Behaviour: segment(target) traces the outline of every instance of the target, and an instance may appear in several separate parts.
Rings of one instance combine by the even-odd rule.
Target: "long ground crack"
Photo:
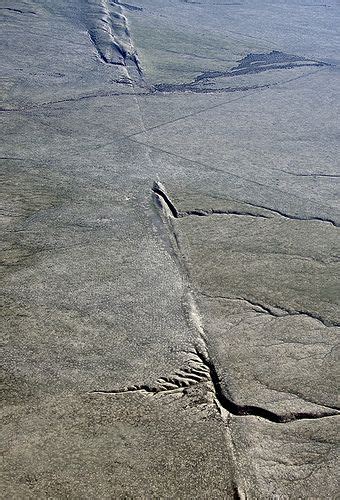
[[[203,354],[196,350],[195,352],[209,371],[210,376],[214,391],[215,398],[217,405],[220,409],[225,410],[229,413],[235,416],[256,416],[275,423],[285,423],[297,420],[308,419],[318,419],[340,414],[340,412],[335,409],[326,409],[322,415],[310,412],[294,412],[284,415],[279,415],[276,413],[260,407],[252,405],[241,405],[236,403],[225,394],[216,369],[214,363]]]
[[[297,420],[308,419],[316,419],[339,415],[340,413],[337,409],[319,405],[323,412],[322,414],[310,411],[300,412],[291,412],[284,415],[275,412],[255,405],[242,405],[237,403],[228,395],[223,387],[217,370],[213,362],[209,357],[206,336],[200,321],[196,319],[195,326],[202,342],[206,353],[196,349],[194,353],[209,374],[215,402],[222,416],[223,416],[223,410],[234,416],[256,416],[275,423],[285,423]],[[189,216],[204,216],[211,215],[215,212],[208,212],[197,210],[183,212],[179,211],[166,192],[164,188],[159,182],[155,182],[152,189],[155,200],[160,208],[164,211],[168,218],[168,222],[171,222],[171,218],[179,218]],[[296,311],[268,306],[243,298],[234,298],[234,300],[243,300],[249,303],[252,307],[256,307],[258,311],[278,317],[286,315],[300,315],[304,314],[320,321],[326,326],[338,326],[332,323],[331,325],[317,314],[301,311]],[[219,212],[219,214],[232,215],[237,215],[268,218],[264,215],[258,214],[250,214],[246,212]],[[197,309],[196,305],[191,304],[191,308],[195,307],[195,311],[191,311],[191,316],[197,316]],[[170,223],[169,227],[174,231]],[[291,217],[283,215],[289,219]]]
[[[245,211],[238,210],[228,211],[212,209],[206,210],[201,209],[197,209],[186,211],[181,211],[177,209],[175,205],[170,198],[161,184],[157,182],[155,182],[152,189],[153,193],[159,197],[166,205],[171,214],[175,218],[181,218],[191,216],[199,216],[222,215],[228,215],[245,216],[263,218],[269,218],[268,216]]]
[[[189,360],[189,366],[178,371],[172,376],[160,377],[153,385],[146,384],[134,385],[116,389],[108,390],[97,390],[90,392],[90,394],[105,395],[118,395],[136,393],[153,395],[162,394],[170,394],[181,392],[185,395],[187,390],[192,386],[203,383],[208,384],[212,393],[214,402],[218,409],[222,417],[225,411],[236,417],[241,416],[246,416],[259,417],[268,421],[276,423],[285,423],[305,419],[318,419],[338,415],[340,412],[335,408],[320,406],[324,410],[322,416],[318,413],[308,412],[293,412],[285,415],[281,415],[266,409],[252,405],[241,405],[234,402],[231,398],[226,395],[214,364],[207,356],[197,349],[195,349],[190,353],[193,357]]]
[[[277,318],[281,318],[289,316],[306,316],[311,318],[320,322],[327,327],[340,327],[340,322],[329,320],[324,319],[320,314],[310,311],[304,310],[297,310],[289,308],[285,308],[281,306],[272,306],[243,297],[228,297],[220,295],[210,295],[204,292],[200,291],[199,293],[204,296],[210,299],[221,299],[233,301],[242,301],[247,303],[250,305],[258,312],[270,315]]]
[[[159,182],[154,182],[152,190],[157,200],[166,205],[166,206],[172,217],[177,218],[181,218],[191,216],[200,216],[223,215],[229,215],[244,216],[269,219],[267,218],[273,218],[268,215],[256,213],[250,211],[238,210],[221,210],[212,208],[208,210],[200,209],[195,209],[187,211],[182,211],[177,208],[166,191],[163,185]],[[319,217],[302,217],[295,215],[287,214],[281,211],[263,206],[254,204],[247,202],[248,205],[257,209],[261,209],[286,219],[304,221],[312,221],[328,223],[336,227],[339,225],[332,220]]]

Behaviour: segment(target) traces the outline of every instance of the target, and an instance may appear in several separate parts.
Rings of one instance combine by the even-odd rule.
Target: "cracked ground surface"
[[[3,497],[9,498],[336,498],[338,491],[339,372],[338,368],[339,304],[339,72],[338,31],[340,12],[338,2],[244,0],[237,2],[157,0],[132,3],[104,0],[14,0],[2,3],[0,13],[3,22],[2,141],[1,161],[4,179],[2,222],[3,356]]]

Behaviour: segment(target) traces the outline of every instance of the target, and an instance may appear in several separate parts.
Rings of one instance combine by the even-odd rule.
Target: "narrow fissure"
[[[196,327],[199,335],[205,347],[207,354],[204,354],[196,349],[194,353],[200,360],[202,365],[206,367],[209,373],[215,399],[217,406],[220,410],[224,410],[235,416],[253,416],[262,418],[275,423],[285,423],[297,420],[307,420],[318,419],[332,416],[339,415],[340,411],[334,408],[325,407],[320,405],[323,410],[323,414],[308,411],[304,412],[294,412],[284,415],[280,415],[264,408],[252,405],[241,405],[236,403],[226,395],[221,384],[217,371],[214,364],[209,358],[206,338],[202,326]],[[200,216],[209,214],[194,211],[192,212],[180,212],[167,194],[164,188],[159,182],[155,182],[152,189],[156,201],[159,208],[168,210],[170,216],[174,218],[179,218],[192,215],[196,215]],[[280,316],[280,312],[276,313],[272,308],[244,299],[233,299],[236,300],[245,300],[254,306],[261,308],[264,313]],[[322,322],[327,326],[336,326],[326,324],[322,318],[309,314],[313,319],[317,319]],[[282,309],[283,313],[292,314],[290,311],[286,311]],[[307,314],[302,312],[294,312],[294,314]]]
[[[227,211],[211,209],[207,210],[197,209],[186,211],[181,211],[177,209],[174,203],[173,203],[163,187],[159,182],[154,182],[152,189],[153,193],[159,197],[165,203],[171,214],[175,218],[182,218],[190,216],[200,216],[223,215],[245,216],[252,217],[269,219],[269,216],[262,214],[256,214],[246,211],[237,210],[233,211]],[[289,215],[281,211],[263,206],[253,204],[249,202],[244,202],[248,205],[257,209],[263,209],[278,215],[284,218],[292,220],[324,222],[331,224],[336,227],[339,225],[332,220],[320,217],[300,217],[296,215]]]
[[[192,216],[204,217],[212,215],[226,215],[245,216],[261,218],[269,218],[268,216],[261,214],[254,214],[250,212],[240,211],[226,211],[213,209],[205,210],[201,209],[197,209],[186,211],[179,211],[164,190],[161,188],[159,183],[155,183],[152,189],[153,193],[160,197],[162,200],[164,202],[174,218],[182,218]]]
[[[244,297],[228,297],[220,295],[210,295],[199,290],[199,294],[210,299],[221,299],[233,301],[241,301],[245,302],[258,309],[256,311],[264,314],[268,314],[274,317],[279,318],[283,318],[289,316],[306,316],[320,322],[325,326],[330,328],[333,327],[340,327],[340,322],[325,319],[319,314],[312,311],[289,309],[278,305],[272,306],[257,302]]]
[[[173,376],[167,377],[161,377],[152,385],[146,384],[134,385],[118,389],[104,390],[95,390],[90,392],[90,394],[103,395],[122,395],[130,393],[144,393],[152,395],[162,394],[172,394],[180,392],[184,394],[187,389],[198,384],[210,382],[211,388],[216,405],[222,416],[222,409],[234,416],[246,416],[259,417],[268,421],[276,423],[288,423],[296,420],[309,419],[317,419],[339,415],[340,413],[337,408],[325,407],[322,415],[311,412],[298,412],[285,415],[279,415],[276,413],[254,405],[239,405],[226,396],[221,385],[217,371],[211,360],[199,350],[196,349],[191,353],[197,358],[190,361],[195,365],[184,369]]]
[[[279,415],[269,410],[252,405],[239,405],[226,396],[221,385],[215,366],[206,356],[198,351],[196,351],[196,355],[201,359],[202,363],[206,365],[209,370],[211,381],[213,385],[216,399],[219,405],[226,411],[235,416],[253,416],[262,418],[275,423],[285,423],[297,420],[308,419],[318,419],[338,415],[340,414],[340,412],[335,409],[329,409],[328,411],[324,411],[323,415],[310,412],[298,412],[285,415]]]

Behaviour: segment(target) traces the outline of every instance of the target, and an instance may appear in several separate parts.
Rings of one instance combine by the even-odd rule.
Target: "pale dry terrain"
[[[239,0],[138,0],[133,4],[110,0],[2,0],[2,147],[1,158],[3,174],[2,263],[4,355],[3,360],[3,498],[336,498],[338,493],[339,369],[339,226],[340,6],[336,0]]]

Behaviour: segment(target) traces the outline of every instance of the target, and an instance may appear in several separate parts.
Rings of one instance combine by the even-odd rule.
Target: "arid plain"
[[[338,338],[340,321],[339,264],[340,6],[337,0],[194,0],[133,0],[133,4],[106,0],[2,0],[2,170],[4,174],[2,271],[4,352],[3,442],[4,498],[336,498],[339,418]]]

